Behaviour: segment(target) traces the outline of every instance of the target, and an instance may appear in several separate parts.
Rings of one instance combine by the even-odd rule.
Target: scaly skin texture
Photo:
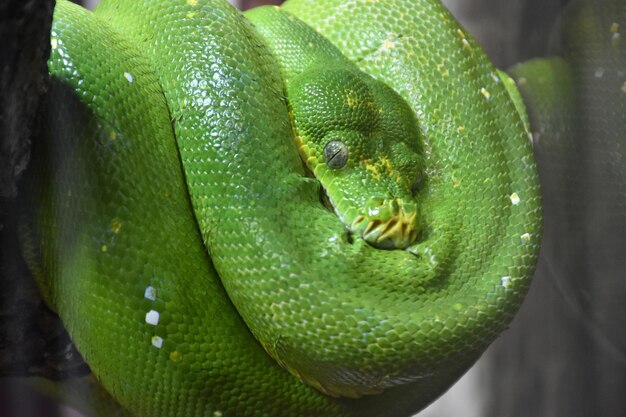
[[[280,64],[294,127],[294,133],[302,159],[323,187],[332,207],[349,229],[376,247],[404,249],[415,241],[419,228],[418,205],[422,174],[422,139],[419,125],[410,107],[391,88],[361,71],[329,42],[315,31],[293,16],[274,7],[255,8],[246,13]]]
[[[436,1],[289,2],[284,6],[331,40],[341,52],[293,17],[268,8],[249,15],[258,28],[223,1],[108,0],[92,14],[61,1],[56,10],[49,67],[54,80],[47,119],[50,135],[40,146],[33,182],[35,214],[24,245],[48,303],[59,312],[78,348],[104,387],[126,408],[137,416],[404,416],[418,411],[461,375],[507,325],[525,294],[536,261],[541,221],[537,179],[526,127],[511,96],[517,97],[474,42]],[[322,164],[321,149],[338,136],[316,119],[315,98],[306,97],[307,72],[319,83],[328,73],[339,90],[363,84],[356,101],[368,101],[368,88],[380,114],[366,117],[338,115],[335,120],[355,120],[356,131],[368,136],[367,126],[381,125],[381,133],[368,135],[380,149],[350,162],[371,185],[375,195],[353,197],[352,210],[382,211],[367,200],[380,201],[381,186],[372,182],[376,169],[389,201],[401,201],[407,212],[420,213],[413,238],[384,240],[379,246],[409,249],[382,250],[367,243],[346,209],[336,206],[337,216],[320,203],[320,182],[307,176],[298,148],[306,139]],[[321,48],[296,71],[295,57],[311,42]],[[345,112],[346,107],[325,108],[329,94],[320,94],[320,113]],[[283,49],[283,45],[294,45],[296,54]],[[316,70],[326,60],[330,67]],[[347,58],[366,72],[361,74]]]

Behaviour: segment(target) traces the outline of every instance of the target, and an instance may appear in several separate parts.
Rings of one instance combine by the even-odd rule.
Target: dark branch
[[[31,142],[36,135],[36,120],[38,107],[46,88],[48,77],[46,62],[50,52],[50,32],[54,0],[3,0],[0,4],[0,96],[0,377],[15,376],[43,376],[56,379],[89,372],[71,343],[59,319],[44,306],[33,280],[22,259],[18,244],[17,225],[23,211],[19,203],[19,180],[28,163]]]

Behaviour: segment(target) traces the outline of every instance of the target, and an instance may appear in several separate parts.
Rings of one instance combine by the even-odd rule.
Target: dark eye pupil
[[[324,150],[324,154],[327,166],[332,169],[339,169],[345,166],[347,162],[348,158],[348,148],[343,142],[339,141],[331,141],[326,144]]]

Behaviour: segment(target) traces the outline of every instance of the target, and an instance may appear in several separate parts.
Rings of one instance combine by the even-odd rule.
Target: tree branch
[[[50,52],[50,32],[54,0],[3,0],[0,4],[0,96],[0,365],[0,377],[15,376],[43,376],[55,379],[88,373],[88,369],[74,348],[59,319],[44,306],[33,279],[25,265],[19,249],[17,233],[17,225],[23,210],[19,202],[19,180],[28,163],[31,142],[36,135],[36,120],[38,107],[47,85],[48,75],[46,63]]]

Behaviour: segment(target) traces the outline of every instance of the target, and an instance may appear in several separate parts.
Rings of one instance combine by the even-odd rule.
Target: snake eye
[[[347,145],[340,141],[334,140],[327,143],[324,148],[324,154],[327,166],[332,169],[338,169],[343,168],[346,164],[348,160],[348,149]]]

